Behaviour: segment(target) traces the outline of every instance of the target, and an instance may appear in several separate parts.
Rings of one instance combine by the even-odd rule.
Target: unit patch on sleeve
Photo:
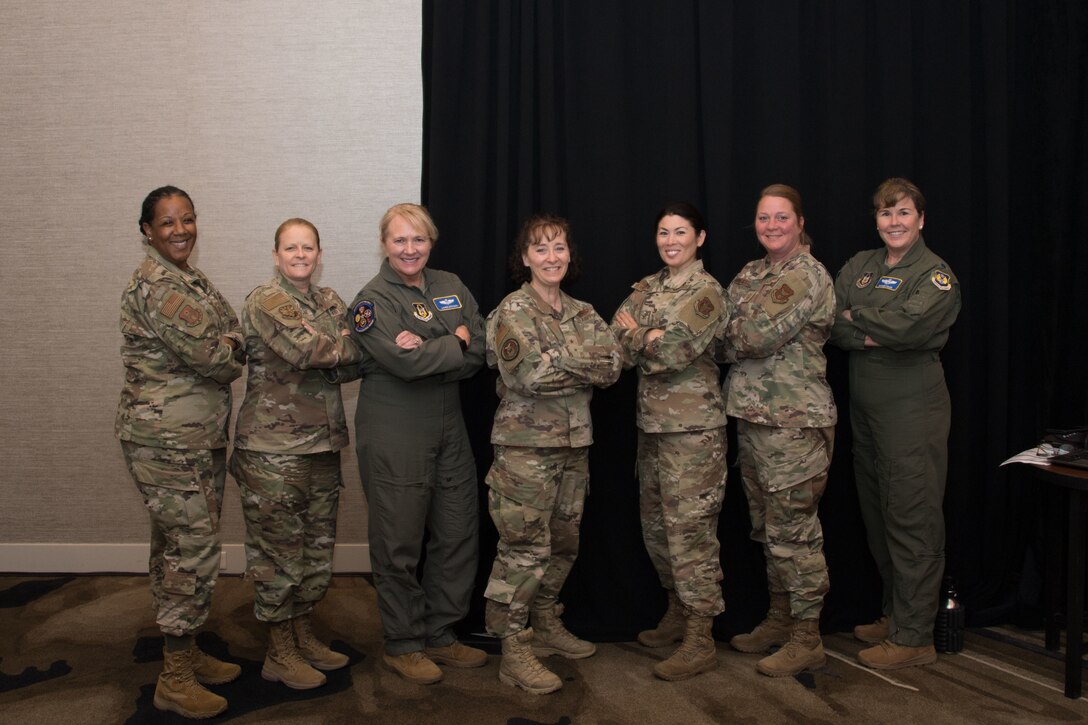
[[[931,280],[938,289],[944,291],[949,291],[952,287],[950,274],[937,270],[932,273]]]
[[[505,340],[501,347],[500,355],[505,362],[510,362],[516,359],[520,352],[520,345],[517,339],[510,337]]]
[[[203,311],[198,307],[196,307],[186,304],[178,315],[179,318],[191,327],[198,325],[203,319]]]
[[[791,271],[760,293],[764,295],[761,301],[764,311],[772,318],[776,318],[786,312],[794,309],[799,302],[805,299],[811,285],[807,277],[796,271]]]
[[[433,298],[432,301],[436,308],[439,312],[456,309],[462,309],[462,304],[457,294]]]
[[[373,302],[366,300],[362,300],[355,306],[353,310],[354,330],[359,333],[364,332],[372,326],[376,319],[376,315]]]

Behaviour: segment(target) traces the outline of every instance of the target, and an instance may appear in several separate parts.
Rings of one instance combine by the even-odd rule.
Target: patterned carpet
[[[199,638],[201,646],[215,655],[242,664],[243,674],[236,682],[212,688],[230,701],[229,710],[208,722],[308,724],[312,723],[570,725],[749,723],[1088,723],[1088,700],[1070,700],[1061,695],[1062,661],[1041,648],[1041,633],[991,630],[969,633],[964,653],[941,656],[936,665],[879,675],[856,665],[853,657],[862,646],[846,634],[825,634],[828,663],[818,671],[780,680],[763,677],[753,670],[758,656],[739,653],[719,642],[719,669],[681,683],[656,681],[649,668],[670,651],[645,649],[636,643],[602,643],[596,656],[576,662],[552,657],[545,662],[564,680],[563,690],[540,698],[503,685],[497,681],[498,657],[481,669],[460,671],[448,668],[443,682],[427,687],[408,684],[380,666],[381,638],[373,588],[364,577],[336,576],[328,596],[316,614],[316,631],[352,659],[350,667],[329,673],[326,686],[301,693],[259,677],[264,650],[264,631],[251,615],[251,587],[237,577],[221,577],[209,625]],[[161,639],[154,624],[145,576],[28,577],[0,575],[0,723],[71,725],[86,723],[179,723],[192,721],[156,711],[151,704],[154,683],[161,666]]]

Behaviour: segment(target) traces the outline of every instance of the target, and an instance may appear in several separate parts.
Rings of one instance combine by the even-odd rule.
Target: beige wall
[[[272,233],[287,216],[309,217],[321,231],[325,258],[317,280],[350,299],[378,268],[376,221],[396,201],[418,201],[421,158],[420,8],[417,2],[318,0],[287,2],[249,0],[154,3],[122,0],[76,3],[59,0],[6,0],[0,7],[0,279],[3,313],[0,317],[0,570],[25,571],[76,570],[126,570],[145,565],[148,519],[123,463],[112,427],[123,373],[119,359],[118,307],[121,292],[144,253],[136,222],[142,197],[153,188],[169,182],[191,193],[199,216],[199,241],[193,259],[239,311],[247,291],[271,276]],[[348,484],[342,501],[339,542],[365,554],[365,508],[352,453],[343,458]],[[228,479],[223,540],[236,545],[243,541],[237,487]],[[343,390],[352,417],[357,384]],[[358,568],[338,551],[338,568]],[[228,568],[240,568],[240,547],[230,547],[237,557]],[[56,545],[96,544],[81,550]]]

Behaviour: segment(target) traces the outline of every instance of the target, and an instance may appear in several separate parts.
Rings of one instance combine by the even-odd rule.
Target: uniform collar
[[[920,259],[926,249],[926,245],[923,238],[920,234],[918,239],[904,257],[892,266],[888,266],[888,270],[912,265]],[[885,262],[887,255],[886,247],[879,250],[881,253],[879,259],[882,266],[886,266]]]
[[[560,301],[562,305],[562,312],[556,312],[549,303],[543,299],[537,291],[533,288],[529,282],[524,282],[521,288],[533,301],[540,312],[561,321],[566,321],[576,314],[572,300],[566,293],[560,290]]]
[[[309,293],[304,294],[293,285],[290,280],[286,278],[281,271],[277,269],[275,281],[280,288],[297,300],[310,306],[314,306],[316,299],[315,290],[316,288],[311,279]]]
[[[170,272],[181,277],[186,283],[191,285],[195,284],[205,290],[207,286],[207,282],[206,278],[201,271],[189,264],[189,270],[183,270],[168,260],[156,249],[147,243],[146,248],[147,255]]]
[[[679,277],[674,277],[670,275],[668,266],[659,273],[661,276],[660,281],[664,287],[672,289],[681,289],[698,273],[703,271],[704,267],[702,258],[696,258],[689,268]]]

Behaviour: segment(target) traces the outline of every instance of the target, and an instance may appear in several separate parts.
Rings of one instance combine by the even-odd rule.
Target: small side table
[[[1056,488],[1055,493],[1065,493],[1067,513],[1066,522],[1067,554],[1066,615],[1065,696],[1076,700],[1082,693],[1082,666],[1084,625],[1086,542],[1084,527],[1088,504],[1088,470],[1056,465],[1045,466],[1027,465],[1036,478]],[[1048,537],[1047,591],[1046,596],[1046,648],[1057,650],[1060,642],[1058,628],[1054,616],[1055,590],[1057,586],[1056,563],[1060,558],[1060,542],[1057,518]]]

